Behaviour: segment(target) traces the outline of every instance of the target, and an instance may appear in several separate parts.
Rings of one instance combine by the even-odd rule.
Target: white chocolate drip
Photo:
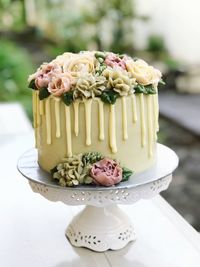
[[[128,138],[127,123],[127,111],[126,102],[126,98],[124,97],[121,98],[122,102],[122,120],[123,136],[123,140],[127,140]]]
[[[91,113],[92,99],[91,99],[89,100],[88,100],[84,102],[85,108],[85,115],[86,131],[86,145],[89,146],[91,145]]]
[[[139,93],[140,105],[140,112],[141,128],[141,144],[143,148],[146,144],[146,133],[145,118],[144,100],[144,96],[142,92],[140,95]]]
[[[153,97],[153,105],[154,121],[154,135],[155,133],[154,137],[156,141],[157,139],[157,133],[159,130],[159,126],[158,122],[159,116],[159,109],[158,100],[158,96],[156,93]]]
[[[40,115],[44,115],[44,104],[43,100],[39,100],[39,111]]]
[[[102,141],[105,139],[104,132],[104,103],[100,100],[98,100],[99,116],[99,140]]]
[[[109,138],[110,146],[112,153],[117,153],[116,136],[116,127],[115,110],[115,105],[112,105],[111,103],[110,108],[110,112],[109,129]]]
[[[71,115],[70,108],[69,106],[65,106],[65,111],[66,127],[66,131],[67,147],[67,157],[71,157],[72,155],[72,144],[71,129]]]
[[[147,110],[148,126],[148,156],[151,157],[152,157],[153,153],[152,149],[153,145],[153,133],[154,135],[153,128],[152,111],[152,103],[153,99],[152,95],[148,95],[147,98]]]
[[[137,120],[137,110],[136,101],[136,97],[134,93],[131,97],[132,105],[132,114],[133,122],[134,124]]]
[[[74,111],[74,130],[75,136],[78,136],[79,132],[79,101],[77,100],[73,103]]]
[[[40,102],[38,95],[38,91],[37,93],[36,102],[36,112],[37,122],[37,126],[38,128],[41,124],[40,110],[40,106],[39,102]]]
[[[49,144],[50,146],[51,142],[51,117],[50,102],[51,98],[47,98],[45,102],[46,119],[46,128],[47,140],[47,144]]]
[[[54,98],[55,108],[55,115],[56,131],[56,137],[59,138],[60,138],[61,134],[60,119],[60,98]]]

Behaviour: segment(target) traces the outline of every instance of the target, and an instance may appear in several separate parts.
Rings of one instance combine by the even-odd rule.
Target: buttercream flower
[[[74,92],[74,97],[77,98],[81,98],[83,97],[88,98],[97,96],[101,95],[102,91],[106,89],[106,78],[102,76],[92,75],[94,74],[82,72],[78,74],[78,76],[73,80],[75,81],[74,84],[75,89]]]
[[[55,76],[61,73],[62,73],[62,69],[58,64],[54,63],[43,63],[41,66],[34,74],[30,75],[28,80],[29,82],[34,79],[35,80],[35,84],[38,89],[43,88],[47,88],[53,76]]]
[[[111,186],[118,183],[122,180],[122,169],[114,160],[107,158],[105,158],[93,164],[91,169],[90,171],[90,175],[94,180],[95,183],[100,185],[107,186]]]
[[[106,56],[105,60],[105,64],[111,67],[119,67],[125,70],[126,70],[126,59],[129,57],[125,57],[121,58],[114,54],[115,53],[110,53]]]
[[[57,64],[61,66],[63,66],[73,58],[77,55],[69,52],[66,52],[64,53],[63,54],[56,57],[52,62]]]
[[[139,59],[135,61],[131,60],[127,60],[126,63],[126,67],[128,71],[129,71],[139,84],[143,85],[147,85],[151,84],[157,87],[158,83],[160,80],[162,75],[160,71],[147,64],[144,60]]]
[[[94,56],[90,53],[81,53],[83,54],[79,54],[74,57],[72,57],[69,61],[65,63],[64,67],[64,71],[66,71],[70,72],[73,77],[76,77],[80,71],[81,72],[94,73],[95,66],[95,60]]]
[[[63,74],[59,76],[52,77],[52,79],[47,88],[50,93],[55,96],[58,97],[65,93],[66,92],[70,91],[71,86],[72,82],[72,78],[70,74],[66,73]]]
[[[115,67],[113,69],[109,67],[105,69],[102,74],[107,80],[107,88],[110,89],[111,89],[119,93],[121,97],[122,96],[126,96],[134,92],[134,89],[133,89],[136,83],[135,80],[135,78],[129,77],[131,75],[128,72]]]

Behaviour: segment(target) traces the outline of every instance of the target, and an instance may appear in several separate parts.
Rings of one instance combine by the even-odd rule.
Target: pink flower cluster
[[[114,67],[119,67],[125,70],[126,70],[126,61],[128,58],[129,57],[125,56],[122,58],[119,57],[113,53],[109,53],[106,57],[105,60],[105,64],[113,68]]]
[[[122,180],[122,168],[118,165],[116,161],[113,160],[108,158],[105,158],[101,160],[93,164],[93,165],[90,171],[90,175],[94,180],[95,183],[99,185],[107,186],[111,186],[118,183]]]
[[[69,91],[71,86],[71,78],[70,74],[62,72],[62,67],[55,63],[44,63],[40,68],[34,75],[35,83],[36,87],[40,90],[42,88],[47,88],[50,93],[55,96],[60,96],[64,93]]]

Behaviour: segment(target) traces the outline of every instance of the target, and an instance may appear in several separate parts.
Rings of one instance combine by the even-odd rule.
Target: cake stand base
[[[90,206],[86,206],[72,221],[68,227],[66,231],[66,235],[72,244],[77,247],[85,247],[95,251],[101,252],[105,251],[109,249],[113,250],[117,250],[122,248],[126,246],[129,242],[136,239],[135,233],[131,222],[127,215],[116,205],[110,205],[112,206],[100,207]]]

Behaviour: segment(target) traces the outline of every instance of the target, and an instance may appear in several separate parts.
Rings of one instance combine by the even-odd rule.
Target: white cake
[[[78,54],[65,53],[49,63],[43,64],[29,79],[30,85],[33,89],[33,109],[36,146],[38,150],[38,161],[41,168],[49,172],[54,168],[54,178],[58,180],[61,185],[75,185],[85,183],[77,177],[82,175],[81,170],[86,167],[82,161],[82,155],[93,152],[102,154],[101,159],[112,159],[104,162],[111,166],[114,161],[118,164],[118,176],[123,176],[123,172],[119,171],[122,166],[135,173],[143,171],[152,166],[156,159],[156,145],[158,126],[158,100],[157,87],[161,79],[161,73],[139,58],[135,60],[125,55],[120,56],[109,52],[82,52]],[[76,167],[63,163],[72,162],[73,157],[78,158],[79,162],[79,175]],[[98,170],[98,175],[105,180],[107,176],[101,173],[103,161],[93,167]],[[107,183],[93,177],[88,182],[105,185],[111,185],[116,182]],[[92,162],[87,163],[90,167],[96,163],[94,157]],[[69,178],[69,166],[74,170]],[[91,170],[86,175],[90,179]]]

